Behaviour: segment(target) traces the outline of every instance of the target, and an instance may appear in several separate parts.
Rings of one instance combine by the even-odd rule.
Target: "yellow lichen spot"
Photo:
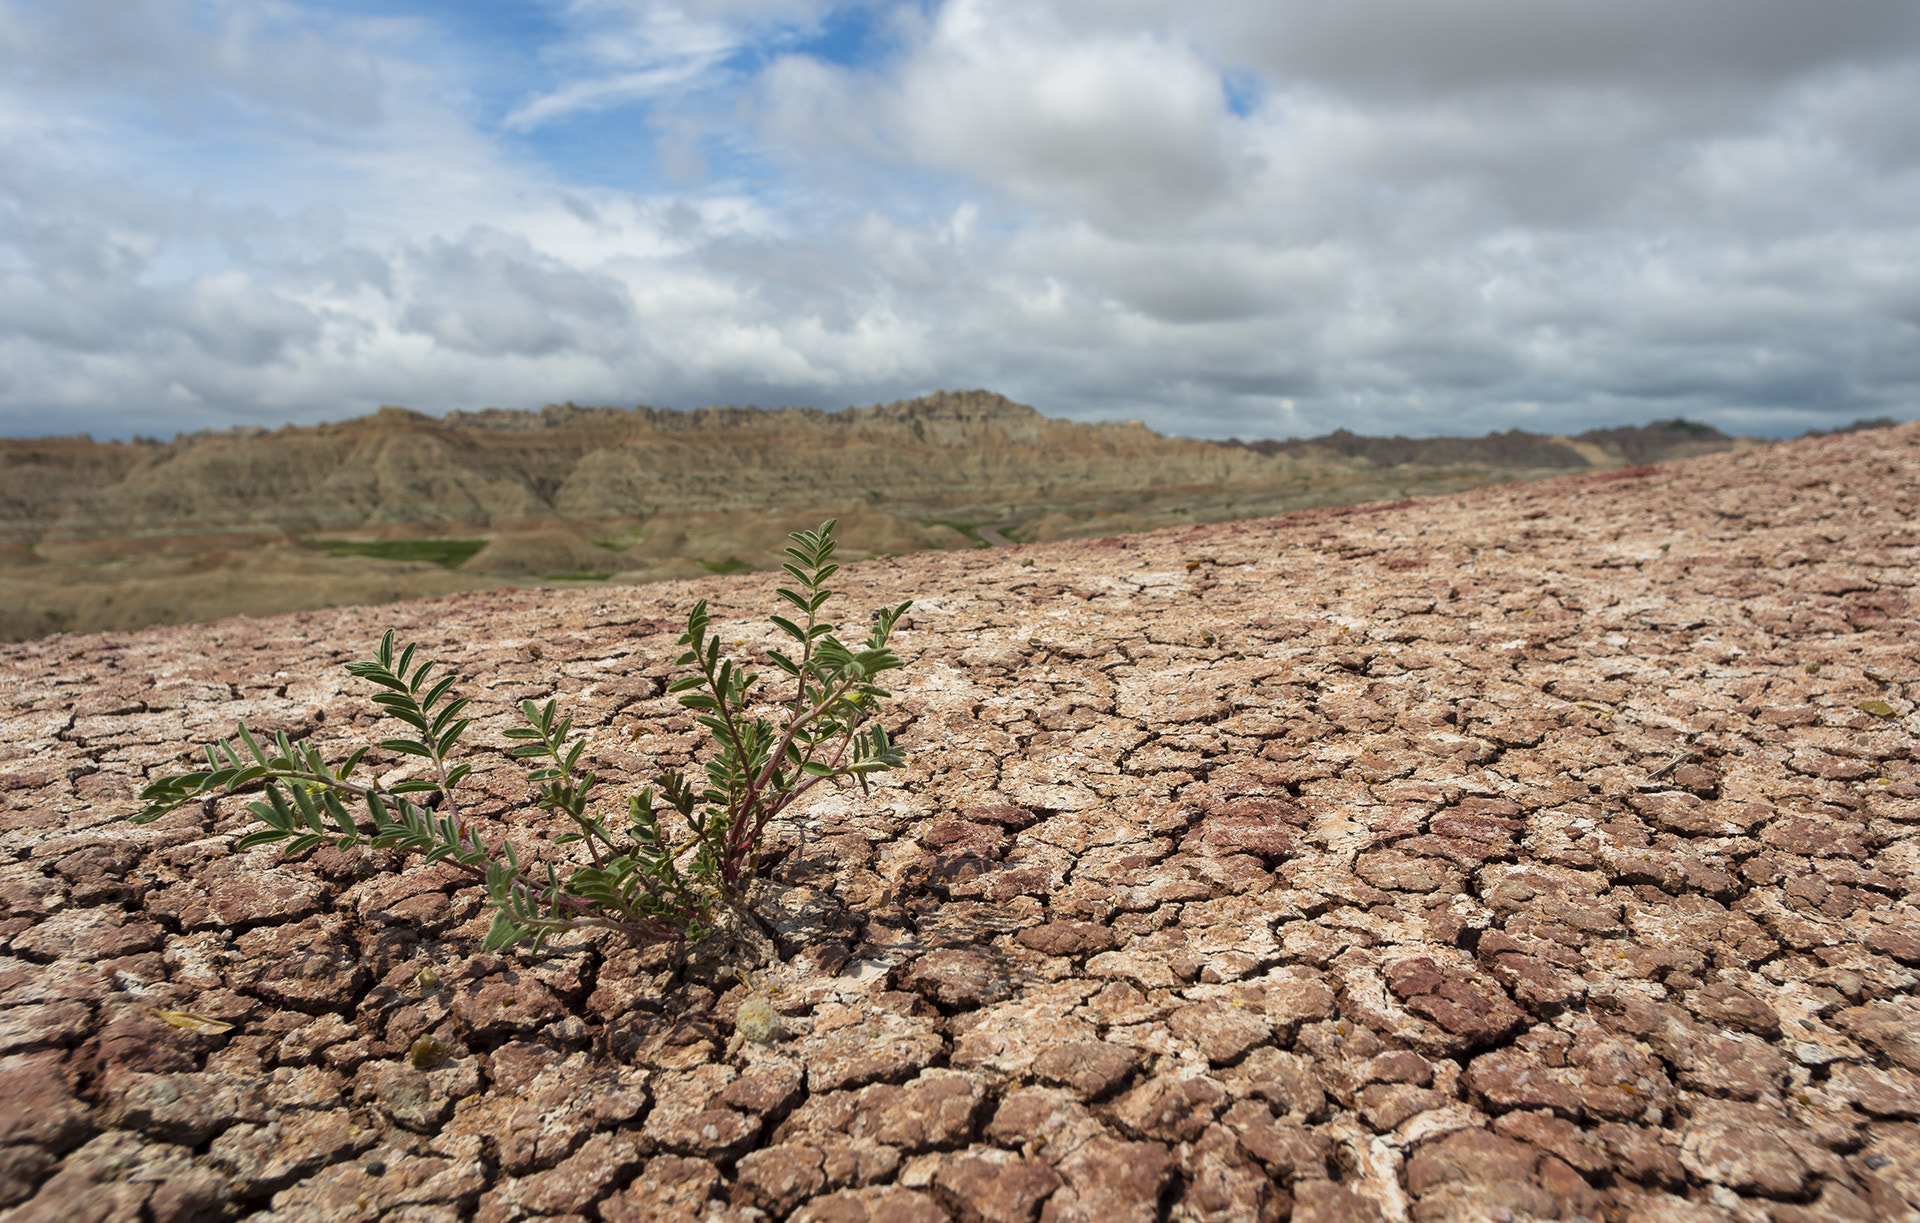
[[[440,1064],[445,1058],[447,1051],[446,1046],[438,1039],[430,1035],[423,1035],[411,1043],[408,1053],[408,1059],[413,1068],[423,1071],[429,1070]]]
[[[415,979],[415,983],[418,988],[424,990],[430,990],[439,986],[441,982],[439,975],[433,965],[429,964],[421,969]]]

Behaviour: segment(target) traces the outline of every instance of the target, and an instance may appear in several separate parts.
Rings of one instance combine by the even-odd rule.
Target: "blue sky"
[[[1351,0],[867,0],[513,0],[494,4],[441,0],[0,0],[0,433],[114,436],[349,418],[390,402],[428,411],[555,402],[844,406],[984,386],[1063,417],[1143,420],[1167,433],[1255,438],[1329,432],[1474,433],[1514,427],[1554,432],[1680,416],[1771,436],[1881,415],[1912,419],[1920,393],[1920,69],[1920,7],[1907,0]]]

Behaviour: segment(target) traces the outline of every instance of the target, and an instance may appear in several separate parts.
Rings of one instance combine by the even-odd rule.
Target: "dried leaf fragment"
[[[1859,702],[1857,708],[1871,715],[1882,718],[1892,718],[1897,716],[1897,712],[1893,706],[1885,700],[1872,699]]]
[[[202,1034],[215,1035],[232,1031],[232,1024],[201,1016],[190,1012],[156,1009],[154,1015],[171,1026]]]

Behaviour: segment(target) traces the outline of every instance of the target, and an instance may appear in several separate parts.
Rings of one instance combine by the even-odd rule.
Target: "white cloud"
[[[933,168],[959,171],[1051,212],[1095,216],[1118,224],[1176,221],[1204,207],[1225,189],[1232,170],[1220,75],[1190,47],[1142,32],[1081,35],[1051,19],[1043,6],[988,0],[949,0],[923,46],[902,66],[895,89],[875,99],[889,104],[901,148]]]
[[[1050,0],[871,4],[872,48],[851,64],[807,52],[832,16],[827,0],[575,0],[549,7],[558,35],[522,54],[526,75],[501,86],[434,20],[351,18],[268,0],[0,0],[0,428],[145,434],[240,421],[339,418],[391,401],[429,410],[556,401],[845,405],[948,387],[991,386],[1055,412],[1246,437],[1347,427],[1411,433],[1579,427],[1678,414],[1774,432],[1912,408],[1920,382],[1920,148],[1920,11],[1905,0],[1706,0],[1679,6],[1644,0],[1382,0],[1369,4]],[[652,146],[662,175],[618,188],[546,135],[589,116]]]
[[[576,112],[601,110],[693,87],[742,46],[741,34],[721,23],[691,19],[675,5],[637,5],[608,0],[576,0],[567,7],[574,29],[570,37],[547,51],[547,57],[562,69],[567,82],[520,105],[505,117],[506,127],[524,132]]]

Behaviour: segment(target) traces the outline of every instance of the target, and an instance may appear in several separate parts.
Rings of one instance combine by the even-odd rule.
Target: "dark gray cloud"
[[[1836,66],[1870,66],[1908,59],[1920,34],[1920,10],[1902,0],[1692,0],[1680,4],[1650,0],[1376,0],[1349,4],[1274,3],[1202,5],[1192,17],[1227,57],[1280,78],[1318,82],[1341,92],[1448,97],[1524,87],[1552,92],[1617,87],[1661,88],[1689,95],[1734,84],[1763,94],[1794,77]],[[1089,16],[1101,0],[1080,0]]]
[[[11,0],[0,6],[0,57],[15,85],[43,98],[99,99],[106,83],[118,100],[144,106],[171,123],[196,128],[209,117],[200,108],[209,101],[305,126],[370,126],[382,119],[382,83],[370,56],[346,54],[328,38],[326,14],[258,0],[232,0],[211,4],[187,0]]]
[[[441,240],[408,254],[404,272],[412,287],[400,319],[403,332],[428,336],[445,348],[481,356],[541,356],[574,349],[605,350],[633,332],[636,319],[623,285],[608,276],[579,271],[537,251],[524,237],[480,228],[456,243]]]

